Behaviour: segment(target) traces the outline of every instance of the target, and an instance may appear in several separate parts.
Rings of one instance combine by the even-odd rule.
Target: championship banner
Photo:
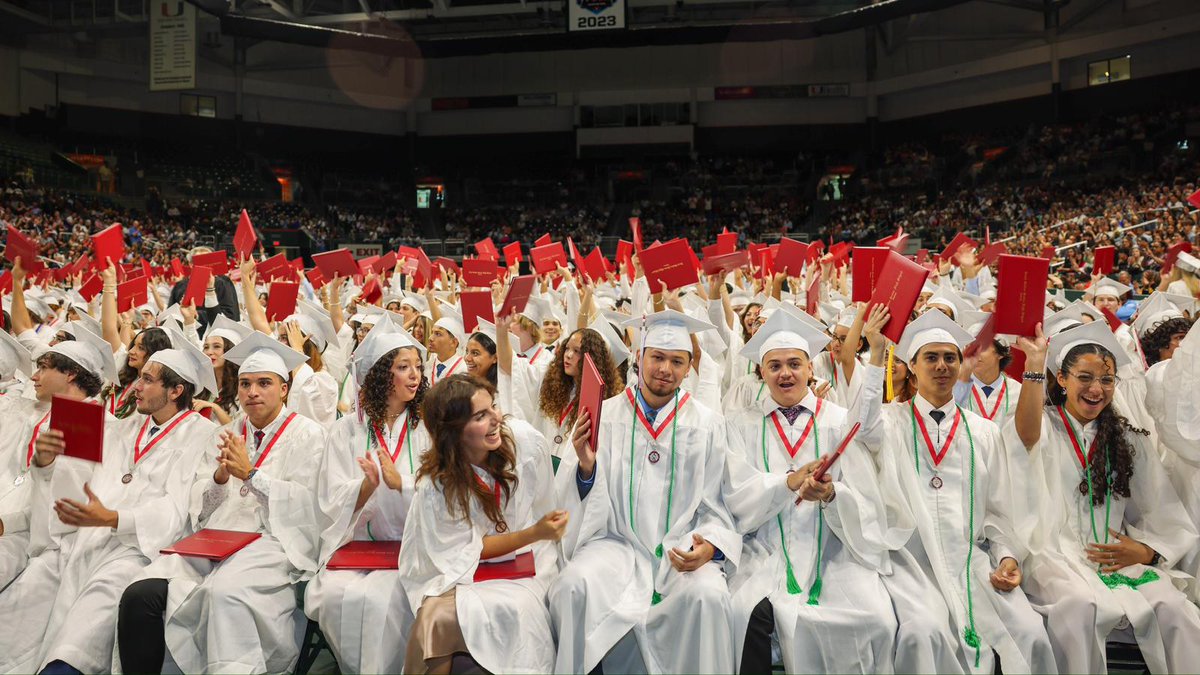
[[[151,0],[149,15],[149,90],[154,91],[183,90],[194,89],[196,85],[196,16],[194,6],[182,0]]]
[[[626,5],[624,0],[568,0],[568,31],[583,31],[622,28],[626,26],[625,17]]]

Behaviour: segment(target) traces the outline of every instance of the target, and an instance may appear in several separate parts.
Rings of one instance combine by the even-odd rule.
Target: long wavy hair
[[[475,341],[479,345],[492,356],[495,357],[497,352],[497,347],[495,342],[487,335],[481,332],[476,332],[469,337],[467,342]],[[493,387],[497,386],[498,378],[498,361],[496,361],[483,376]],[[469,344],[467,348],[469,351]]]
[[[221,407],[224,411],[228,413],[237,400],[238,384],[238,377],[237,368],[229,362],[224,362],[217,374],[218,390],[214,403]],[[223,353],[228,353],[234,346],[232,342],[226,338],[222,337]]]
[[[610,398],[625,388],[624,380],[613,361],[606,340],[592,328],[579,328],[564,340],[555,351],[554,359],[547,371],[540,390],[539,409],[550,419],[556,421],[566,408],[578,399],[580,383],[566,373],[563,365],[564,355],[570,341],[576,334],[580,334],[580,367],[583,368],[583,355],[590,355],[598,370],[605,385],[604,398]],[[567,419],[568,426],[573,425],[578,411],[576,406]]]
[[[415,479],[427,478],[440,487],[450,515],[470,521],[470,501],[474,499],[492,524],[498,526],[504,523],[503,509],[496,502],[494,495],[480,483],[465,452],[462,441],[463,431],[472,416],[472,397],[480,390],[486,391],[494,398],[497,393],[496,387],[486,380],[465,374],[456,374],[438,382],[427,392],[421,405],[422,415],[431,439],[431,447],[423,456]],[[506,424],[500,426],[501,444],[497,450],[489,453],[482,467],[501,488],[506,504],[517,486],[515,442]]]
[[[737,314],[740,328],[744,342],[748,342],[754,336],[745,328],[745,316],[753,307],[759,307],[760,311],[763,306],[761,303],[755,302],[750,302],[745,306],[741,312]]]
[[[416,349],[412,347],[398,347],[385,354],[369,369],[359,393],[359,408],[366,416],[373,426],[383,426],[387,412],[387,402],[394,389],[394,380],[390,370],[402,349]],[[407,423],[411,430],[420,424],[422,402],[429,388],[428,380],[424,375],[424,366],[418,359],[418,367],[421,371],[421,379],[414,398],[405,405],[409,413]]]
[[[1089,459],[1089,473],[1091,480],[1092,501],[1096,505],[1102,505],[1110,488],[1113,494],[1126,499],[1130,496],[1130,480],[1133,474],[1133,459],[1135,451],[1125,432],[1148,435],[1148,431],[1132,426],[1126,418],[1115,412],[1111,403],[1101,411],[1097,419],[1097,451]],[[1071,348],[1061,362],[1060,373],[1065,376],[1083,356],[1090,354],[1099,356],[1116,371],[1116,359],[1110,351],[1098,344],[1086,343]],[[1047,396],[1048,402],[1053,405],[1066,405],[1066,393],[1054,377],[1048,377]],[[1090,489],[1086,477],[1080,481],[1078,488],[1081,494],[1087,495]]]
[[[1142,350],[1148,365],[1153,365],[1161,361],[1160,351],[1168,347],[1172,336],[1179,333],[1186,333],[1191,329],[1192,325],[1188,319],[1181,317],[1176,317],[1162,322],[1153,328],[1141,341]]]

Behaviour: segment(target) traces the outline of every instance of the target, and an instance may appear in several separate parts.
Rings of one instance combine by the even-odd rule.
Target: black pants
[[[770,675],[772,671],[771,636],[775,628],[775,623],[772,605],[768,599],[763,599],[753,610],[749,620],[739,672],[742,675]]]
[[[168,594],[168,579],[145,579],[131,584],[123,593],[119,604],[118,625],[118,645],[123,671],[129,673],[161,674],[165,655],[164,618]]]

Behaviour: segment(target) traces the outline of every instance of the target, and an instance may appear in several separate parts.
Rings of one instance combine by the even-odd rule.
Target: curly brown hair
[[[1112,494],[1125,498],[1130,498],[1130,480],[1133,474],[1133,459],[1135,452],[1125,432],[1129,432],[1145,436],[1150,432],[1131,425],[1125,417],[1115,412],[1111,403],[1101,411],[1096,420],[1097,427],[1096,448],[1103,450],[1090,455],[1088,474],[1091,478],[1092,501],[1096,505],[1103,505],[1110,488]],[[1066,375],[1080,358],[1088,354],[1098,355],[1116,372],[1116,358],[1109,350],[1098,344],[1086,343],[1071,348],[1061,362],[1060,373]],[[1058,383],[1056,378],[1047,377],[1047,400],[1052,405],[1060,406],[1066,404],[1066,392]],[[1090,492],[1087,477],[1080,481],[1078,488],[1081,494],[1086,495]]]
[[[422,457],[416,480],[427,478],[440,487],[450,513],[466,521],[470,520],[470,499],[476,499],[488,519],[499,528],[504,522],[503,510],[494,497],[480,482],[464,452],[462,441],[463,430],[472,416],[472,398],[478,390],[485,390],[494,398],[498,391],[489,381],[466,374],[456,374],[438,382],[425,395],[421,408],[432,446]],[[504,493],[504,502],[508,501],[517,485],[515,442],[506,424],[501,424],[501,443],[498,449],[488,454],[483,467]]]
[[[1148,365],[1153,365],[1162,360],[1160,352],[1169,346],[1172,336],[1176,334],[1189,332],[1192,326],[1191,322],[1187,319],[1182,317],[1176,317],[1159,323],[1141,339],[1142,350]]]
[[[603,336],[593,329],[584,327],[576,330],[556,348],[554,358],[543,380],[540,392],[539,408],[550,420],[557,420],[566,408],[578,399],[578,384],[573,377],[566,374],[563,364],[564,356],[571,339],[578,334],[580,338],[580,363],[582,368],[583,355],[590,355],[598,370],[605,385],[604,398],[610,398],[625,388],[624,380],[614,363],[606,342]],[[573,409],[567,421],[568,425],[573,424],[578,410]]]
[[[412,347],[397,347],[383,355],[369,370],[359,391],[359,409],[363,411],[372,426],[381,426],[384,422],[387,412],[387,402],[394,389],[394,382],[390,372],[397,357],[403,349],[416,349]],[[421,420],[421,405],[425,395],[429,388],[428,380],[424,376],[424,366],[418,358],[418,366],[423,374],[414,397],[406,406],[409,414],[407,423],[410,429],[415,428]]]

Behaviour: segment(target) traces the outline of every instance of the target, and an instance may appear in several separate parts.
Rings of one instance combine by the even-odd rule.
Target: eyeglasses
[[[1120,379],[1117,375],[1106,375],[1098,377],[1090,373],[1079,373],[1069,372],[1068,374],[1078,380],[1080,384],[1085,387],[1089,387],[1094,383],[1098,381],[1103,389],[1112,389],[1119,383]]]

